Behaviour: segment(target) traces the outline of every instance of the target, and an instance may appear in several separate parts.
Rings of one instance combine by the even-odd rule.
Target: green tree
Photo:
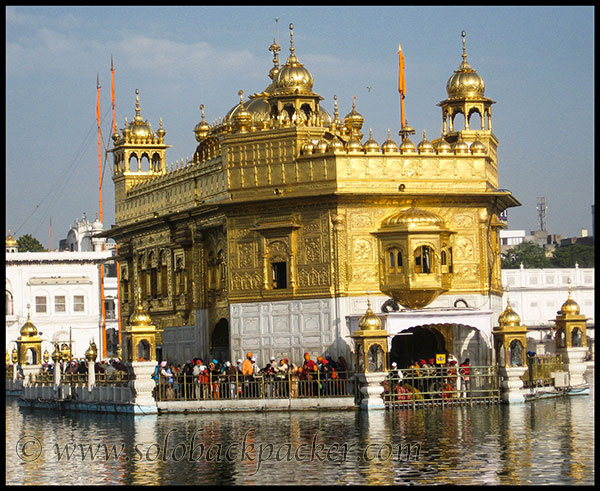
[[[501,267],[504,269],[518,269],[522,263],[524,268],[545,268],[553,266],[550,261],[545,255],[545,250],[543,247],[532,242],[523,242],[508,250],[503,256],[501,263]]]
[[[29,234],[24,234],[17,240],[17,244],[19,252],[44,252],[48,250],[42,246],[40,241]]]
[[[594,256],[594,245],[575,244],[557,247],[553,252],[551,262],[553,267],[562,268],[573,268],[577,262],[579,267],[595,267]]]

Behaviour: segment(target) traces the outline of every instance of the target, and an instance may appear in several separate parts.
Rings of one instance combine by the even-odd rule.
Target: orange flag
[[[406,87],[404,73],[404,66],[405,68],[404,60],[404,56],[401,47],[400,42],[399,45],[398,51],[399,57],[399,92],[404,99],[406,91]]]

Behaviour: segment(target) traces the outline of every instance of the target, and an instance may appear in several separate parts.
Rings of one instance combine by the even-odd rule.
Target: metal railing
[[[527,356],[527,368],[528,368],[521,378],[522,378],[525,388],[546,387],[554,385],[554,380],[550,373],[554,372],[563,371],[563,366],[561,354],[547,354],[549,355],[531,356]]]
[[[353,372],[339,372],[323,374],[315,371],[304,378],[289,373],[283,376],[269,375],[261,375],[247,376],[237,373],[233,375],[221,374],[217,375],[211,374],[205,377],[195,377],[189,374],[179,374],[172,376],[172,383],[165,377],[161,376],[154,390],[153,394],[156,401],[185,400],[252,399],[279,399],[316,397],[317,398],[354,397],[357,390],[357,382]]]
[[[495,403],[500,402],[500,391],[497,367],[493,366],[470,366],[468,375],[459,374],[459,368],[443,367],[398,370],[397,376],[392,372],[384,382],[384,402],[387,407],[414,407],[424,405],[441,405]]]
[[[129,382],[129,373],[120,370],[108,374],[100,372],[95,374],[95,386],[101,386],[111,385],[126,386]],[[67,373],[61,373],[60,381],[60,385],[87,386],[88,382],[88,373]],[[36,374],[32,374],[31,385],[40,386],[48,386],[54,384],[54,374],[49,371],[42,371]]]

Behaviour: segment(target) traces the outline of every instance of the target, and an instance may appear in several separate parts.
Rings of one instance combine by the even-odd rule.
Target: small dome
[[[141,140],[150,139],[154,137],[154,133],[149,123],[142,118],[141,115],[139,99],[139,91],[140,90],[136,89],[136,115],[133,121],[129,124],[128,131],[129,134],[132,138]]]
[[[360,132],[364,122],[364,118],[361,114],[356,111],[356,96],[353,96],[352,111],[346,115],[344,119],[344,122],[347,128],[351,130],[355,130],[356,132]]]
[[[6,247],[16,247],[17,245],[17,240],[14,238],[9,229],[9,232],[6,238]]]
[[[365,143],[364,145],[364,149],[366,153],[375,153],[380,151],[380,148],[378,144],[373,138],[372,133],[372,129],[370,129],[369,138]]]
[[[580,315],[580,308],[578,304],[573,300],[571,293],[571,287],[569,284],[569,293],[568,298],[562,306],[560,311],[557,313],[565,315]]]
[[[323,136],[317,143],[314,148],[314,152],[317,153],[324,154],[328,152],[329,147],[329,143]]]
[[[202,117],[201,121],[195,126],[194,131],[196,139],[199,142],[206,138],[211,130],[211,126],[205,121],[204,110],[204,106],[202,103],[200,106]]]
[[[485,90],[485,84],[481,76],[471,67],[467,61],[466,46],[465,38],[466,34],[463,30],[462,34],[463,40],[463,52],[462,56],[463,60],[458,69],[453,74],[448,81],[446,87],[448,97],[452,99],[465,98],[479,98],[484,96]]]
[[[21,337],[33,337],[38,335],[38,331],[35,325],[31,322],[30,316],[29,312],[28,315],[26,323],[21,327],[20,332]]]
[[[265,97],[262,97],[253,99],[246,107],[247,112],[251,114],[253,124],[258,127],[263,127],[266,122],[267,124],[270,120],[270,105]]]
[[[463,140],[462,135],[459,134],[458,140],[452,146],[452,150],[457,154],[465,154],[469,153],[469,145]]]
[[[103,229],[103,225],[100,221],[98,217],[96,217],[96,218],[92,224],[92,230],[96,232],[97,231],[102,231]]]
[[[88,362],[92,362],[96,360],[97,358],[97,353],[98,353],[96,344],[92,341],[88,349],[85,353],[85,357]]]
[[[471,154],[484,154],[487,152],[487,148],[485,144],[483,144],[478,138],[471,144],[470,148]]]
[[[293,24],[290,24],[290,54],[285,64],[274,76],[272,85],[274,94],[282,93],[295,92],[296,90],[300,93],[312,93],[314,80],[311,74],[298,60],[294,52],[293,39]]]
[[[520,317],[512,308],[509,301],[507,301],[507,306],[503,313],[499,316],[498,321],[500,327],[517,327],[521,325],[521,321]]]
[[[350,139],[350,140],[347,144],[347,149],[348,153],[363,153],[363,147],[361,141],[354,137]]]
[[[438,154],[448,154],[452,152],[452,148],[448,142],[443,138],[435,145],[435,149]]]
[[[388,129],[388,136],[387,140],[383,143],[381,148],[382,148],[383,153],[391,153],[398,152],[399,150],[398,145],[392,140],[391,135],[390,129]]]
[[[304,155],[309,155],[313,153],[314,149],[314,145],[312,142],[312,140],[308,139],[303,145],[301,149],[301,154]]]
[[[423,139],[418,145],[418,150],[420,154],[433,154],[435,151],[433,145],[430,141],[428,141],[426,137],[426,133],[424,130],[423,135]]]
[[[337,152],[344,152],[344,144],[342,140],[336,137],[335,136],[331,142],[330,141],[329,147],[330,151]]]
[[[444,227],[444,221],[440,216],[427,210],[415,207],[414,203],[410,207],[403,209],[399,212],[392,215],[384,219],[381,224],[381,228],[389,228],[394,227],[411,228],[423,226],[431,227],[432,226],[439,228]]]
[[[136,327],[148,327],[152,325],[152,321],[150,316],[146,312],[143,307],[139,298],[138,299],[138,304],[136,309],[129,319],[129,326]]]
[[[410,153],[416,153],[416,148],[413,142],[407,137],[406,137],[401,144],[399,148],[401,153],[405,154]]]
[[[364,331],[367,330],[380,330],[382,323],[381,319],[372,311],[370,301],[369,299],[367,309],[364,315],[360,319],[358,325],[359,329]]]

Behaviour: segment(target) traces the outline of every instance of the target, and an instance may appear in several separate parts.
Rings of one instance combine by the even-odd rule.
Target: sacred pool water
[[[137,416],[67,413],[20,408],[15,398],[6,400],[6,484],[121,484],[125,485],[214,484],[499,484],[594,484],[594,384],[590,374],[591,395],[549,399],[518,405],[483,406],[374,411],[280,412]]]

